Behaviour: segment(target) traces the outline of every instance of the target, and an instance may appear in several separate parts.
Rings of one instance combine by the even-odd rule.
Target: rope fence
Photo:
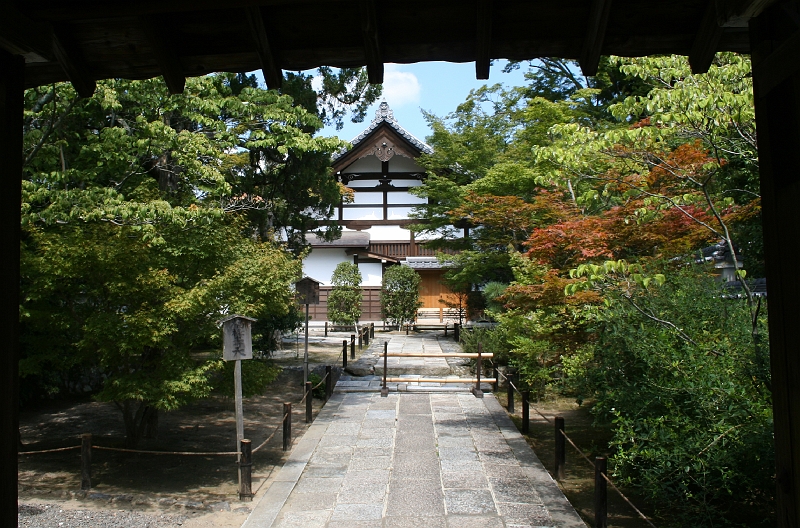
[[[292,404],[288,402],[283,404],[283,410],[282,419],[263,442],[251,450],[251,441],[247,439],[241,440],[238,451],[217,451],[207,452],[185,451],[166,451],[119,448],[93,445],[91,441],[92,437],[90,433],[81,434],[81,445],[31,451],[19,451],[18,455],[23,456],[62,452],[76,450],[81,450],[81,490],[91,490],[91,454],[92,450],[152,455],[193,456],[211,457],[216,456],[235,456],[239,467],[240,499],[253,499],[251,470],[252,462],[251,456],[263,448],[273,439],[280,429],[283,429],[283,451],[289,451],[292,442],[291,431]],[[311,423],[312,399],[308,397],[319,387],[326,384],[325,402],[332,396],[333,368],[327,365],[325,374],[316,385],[312,386],[311,382],[306,383],[303,396],[298,405],[306,404],[306,422]],[[344,347],[335,361],[347,353]]]
[[[501,376],[509,386],[509,412],[514,413],[513,396],[514,391],[519,395],[523,403],[523,432],[527,432],[527,408],[531,408],[548,423],[556,426],[556,434],[562,436],[595,471],[595,483],[597,487],[599,482],[610,485],[627,504],[652,528],[656,528],[649,518],[636,507],[609,478],[605,470],[606,457],[598,457],[594,463],[573,441],[565,432],[563,426],[563,418],[557,416],[555,422],[542,413],[536,406],[531,403],[524,392],[519,390],[512,380],[514,378],[504,375],[491,360],[490,362],[499,379]],[[557,435],[556,450],[556,480],[563,480],[563,470],[565,463],[563,459],[563,450],[559,454]],[[595,504],[596,526],[606,526],[606,504],[599,505]],[[599,495],[605,497],[603,490]]]
[[[123,448],[117,448],[93,445],[90,447],[95,450],[132,453],[141,454],[164,455],[193,456],[238,456],[242,453],[239,451],[215,452],[190,452],[168,451],[142,450]],[[81,446],[77,446],[79,449]]]
[[[67,447],[32,451],[21,451],[17,453],[20,455],[28,455],[39,454],[60,452],[79,449],[82,447],[80,445],[76,446]]]

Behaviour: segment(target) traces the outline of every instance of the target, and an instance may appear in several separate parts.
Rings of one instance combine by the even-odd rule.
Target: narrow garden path
[[[407,383],[396,385],[386,398],[380,396],[376,375],[362,379],[353,376],[340,380],[337,390],[293,450],[289,458],[255,506],[243,527],[390,527],[527,527],[585,527],[581,520],[491,393],[480,399],[470,394],[468,385]],[[424,345],[426,350],[436,350],[437,340],[422,336],[391,336],[390,346],[408,351]],[[418,358],[411,367],[421,369]],[[413,375],[425,374],[418,370]]]

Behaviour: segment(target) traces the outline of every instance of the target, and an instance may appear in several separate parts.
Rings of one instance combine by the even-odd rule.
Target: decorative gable
[[[380,105],[373,120],[365,130],[351,141],[351,148],[340,151],[333,156],[334,161],[333,167],[336,172],[343,171],[355,161],[374,155],[380,162],[385,162],[398,155],[412,160],[423,153],[430,154],[434,151],[430,146],[418,139],[398,124],[388,104],[384,101]]]

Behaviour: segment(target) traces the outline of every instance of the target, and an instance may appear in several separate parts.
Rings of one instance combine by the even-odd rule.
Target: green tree
[[[749,57],[720,52],[706,75],[692,75],[686,57],[604,58],[598,78],[585,80],[569,62],[548,59],[533,63],[530,86],[518,88],[514,105],[504,107],[476,98],[456,111],[466,114],[443,124],[431,143],[447,147],[436,171],[436,154],[428,159],[436,176],[417,191],[431,200],[417,214],[435,219],[427,227],[431,232],[449,224],[469,227],[469,240],[447,232],[439,244],[468,249],[462,263],[448,272],[463,280],[469,272],[490,281],[497,270],[480,271],[469,251],[504,256],[515,278],[494,304],[493,311],[500,324],[488,337],[499,359],[517,366],[526,385],[540,394],[557,389],[582,399],[593,399],[598,421],[611,421],[615,434],[612,446],[615,475],[655,498],[666,510],[686,512],[676,523],[688,527],[740,522],[738,505],[746,502],[769,519],[771,497],[770,386],[766,344],[764,303],[751,295],[746,281],[738,282],[747,300],[734,301],[711,279],[712,269],[690,265],[698,249],[723,240],[728,249],[741,248],[750,277],[763,274],[757,168],[758,161]],[[501,134],[493,154],[469,136],[494,127]],[[734,467],[737,459],[747,460],[748,476]]]
[[[336,267],[331,277],[332,288],[329,294],[327,302],[328,317],[334,324],[343,325],[350,325],[357,323],[362,313],[361,309],[362,295],[361,289],[362,275],[357,265],[350,262],[341,262]]]
[[[220,337],[215,322],[226,314],[241,313],[257,318],[254,340],[259,358],[268,355],[272,331],[296,322],[290,290],[301,264],[273,234],[282,230],[298,248],[302,238],[294,235],[330,213],[342,190],[330,176],[327,160],[342,142],[312,135],[322,124],[319,117],[283,94],[258,88],[240,75],[216,75],[189,79],[184,94],[170,96],[162,81],[103,80],[92,98],[79,100],[68,83],[27,90],[24,129],[22,328],[23,357],[20,368],[27,390],[59,391],[75,373],[90,372],[102,383],[95,396],[116,403],[122,412],[129,445],[135,445],[155,420],[158,410],[170,410],[209,393],[220,381]],[[254,389],[275,373],[261,358],[245,364],[245,386]],[[258,221],[259,215],[271,218],[267,230]]]
[[[399,328],[403,325],[412,322],[416,317],[417,310],[421,304],[419,300],[419,290],[421,279],[418,273],[408,266],[396,265],[387,268],[384,273],[380,298],[383,317]]]
[[[581,285],[602,292],[604,304],[589,311],[589,325],[596,337],[580,354],[565,360],[569,380],[579,392],[598,398],[594,408],[598,420],[614,422],[613,472],[622,482],[639,488],[674,519],[673,526],[709,526],[721,523],[752,526],[750,519],[744,518],[739,504],[748,504],[754,519],[770,525],[774,471],[772,436],[772,405],[768,349],[753,343],[751,326],[755,325],[762,339],[767,340],[767,307],[761,303],[758,318],[752,321],[746,300],[725,295],[704,266],[684,266],[677,270],[662,264],[643,267],[610,261],[603,266],[585,266],[574,271],[587,281]]]

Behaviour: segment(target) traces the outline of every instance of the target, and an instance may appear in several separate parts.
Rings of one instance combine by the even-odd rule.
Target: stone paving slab
[[[491,393],[479,400],[469,393],[395,393],[383,398],[377,393],[336,393],[327,403],[304,438],[296,446],[287,463],[258,502],[243,527],[394,527],[490,528],[495,527],[556,527],[575,528],[586,527]]]

